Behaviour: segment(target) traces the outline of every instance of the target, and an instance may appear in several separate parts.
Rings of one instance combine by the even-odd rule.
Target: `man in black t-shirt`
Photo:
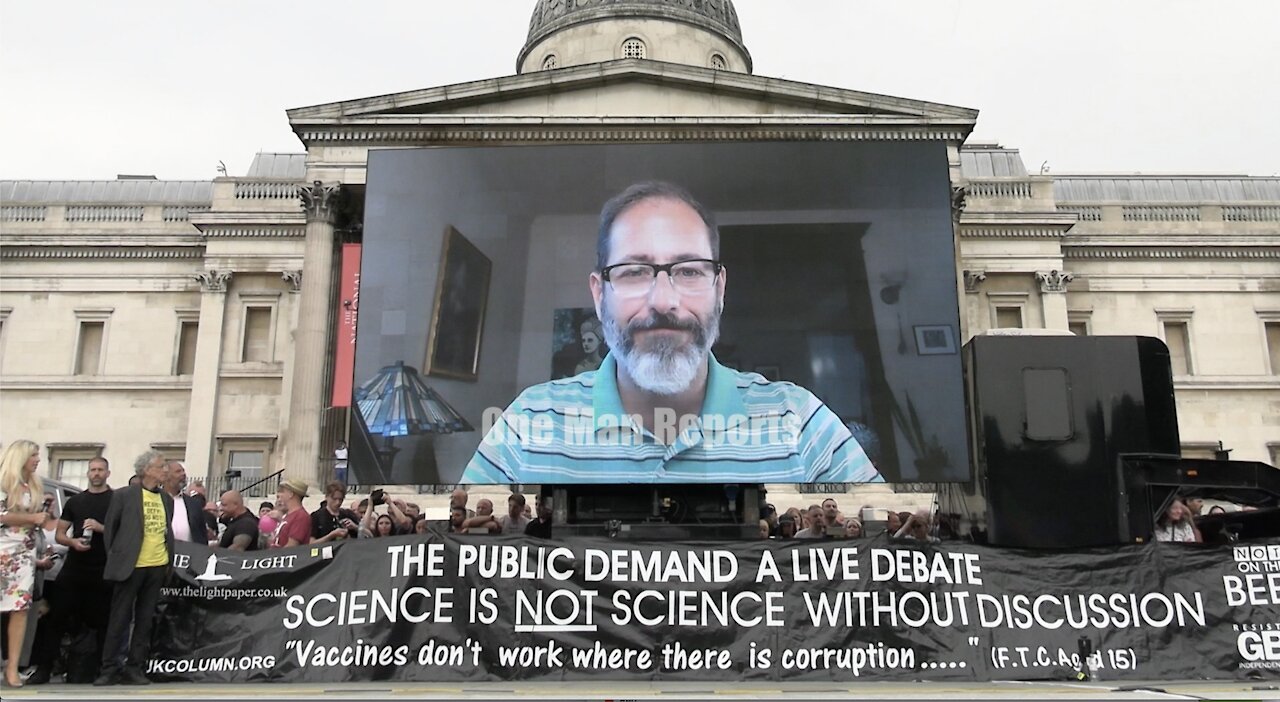
[[[89,485],[86,491],[74,495],[67,500],[57,525],[56,542],[68,547],[65,563],[59,577],[59,589],[65,596],[57,614],[59,619],[67,624],[74,642],[85,641],[85,647],[91,641],[96,644],[96,651],[73,649],[71,653],[76,661],[88,664],[89,670],[70,665],[67,682],[83,684],[91,682],[97,674],[96,664],[100,659],[105,639],[113,587],[102,578],[107,556],[103,534],[106,517],[114,491],[106,484],[110,474],[108,459],[96,457],[89,462],[87,478]],[[80,626],[91,630],[93,638],[87,641],[77,633]]]
[[[358,537],[358,531],[361,518],[354,512],[341,506],[346,495],[346,486],[334,480],[325,486],[325,503],[310,516],[312,526],[311,543],[320,543],[349,538],[354,539]]]
[[[552,525],[553,505],[551,496],[540,496],[537,506],[536,519],[530,521],[524,531],[525,535],[545,539],[550,539],[552,534]]]
[[[220,498],[222,513],[221,521],[226,525],[219,542],[219,547],[235,550],[247,551],[258,550],[259,544],[259,533],[258,518],[251,514],[244,505],[241,494],[234,490],[227,490]]]

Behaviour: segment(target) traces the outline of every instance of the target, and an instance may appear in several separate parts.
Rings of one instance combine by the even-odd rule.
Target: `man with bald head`
[[[475,515],[464,520],[462,531],[473,533],[487,532],[492,534],[501,532],[501,526],[493,512],[493,504],[491,500],[483,498],[478,501]]]
[[[465,489],[461,487],[457,487],[451,493],[449,502],[451,510],[454,508],[461,508],[466,514],[468,518],[475,516],[474,511],[467,509],[468,495]]]
[[[259,532],[258,519],[245,506],[241,494],[235,490],[228,490],[222,494],[220,500],[222,512],[221,520],[226,526],[218,545],[222,548],[241,551],[259,550]]]

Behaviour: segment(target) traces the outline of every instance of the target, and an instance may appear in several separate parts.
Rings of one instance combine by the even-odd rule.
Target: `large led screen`
[[[956,273],[946,149],[941,142],[811,143],[762,142],[381,150],[370,153],[360,287],[352,436],[369,450],[351,453],[355,481],[403,484],[758,483],[960,481],[969,479],[962,387]]]

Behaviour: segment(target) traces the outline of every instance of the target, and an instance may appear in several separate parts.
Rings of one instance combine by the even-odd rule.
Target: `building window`
[[[79,326],[76,351],[75,375],[99,375],[102,364],[102,350],[105,333],[105,322],[97,321],[80,321]]]
[[[59,460],[57,464],[57,474],[59,480],[83,489],[88,487],[87,476],[90,459],[69,458]]]
[[[3,359],[3,353],[5,345],[5,331],[8,327],[8,319],[13,309],[9,307],[4,307],[0,309],[0,365],[2,365]]]
[[[1068,311],[1068,330],[1077,336],[1089,336],[1091,331],[1091,313],[1088,311]]]
[[[245,307],[241,358],[241,362],[271,362],[273,358],[273,344],[272,323],[274,312],[273,307]]]
[[[1157,310],[1160,331],[1163,339],[1169,349],[1171,369],[1173,376],[1187,376],[1195,373],[1190,328],[1191,312],[1183,310],[1177,311],[1163,311]]]
[[[1280,467],[1280,443],[1272,442],[1267,445],[1269,455],[1270,465],[1274,467]]]
[[[151,443],[150,448],[161,453],[167,460],[180,462],[185,464],[185,443]]]
[[[710,66],[713,70],[728,70],[727,62],[723,55],[715,53],[711,55]]]
[[[1280,321],[1269,321],[1264,324],[1264,330],[1265,340],[1268,362],[1268,369],[1270,374],[1280,376]]]
[[[1022,328],[1024,325],[1023,316],[1021,307],[1007,306],[996,306],[993,311],[995,328]]]
[[[558,68],[558,57],[554,54],[547,54],[542,61],[542,70],[550,70]]]
[[[281,292],[268,290],[244,291],[239,292],[242,314],[238,361],[242,363],[276,363],[275,352],[277,317]]]
[[[108,322],[113,310],[109,308],[102,309],[76,309],[74,313],[77,321],[77,335],[75,349],[73,373],[77,375],[101,375],[104,371],[107,344]]]
[[[1164,322],[1163,327],[1164,340],[1169,348],[1171,366],[1173,375],[1178,376],[1190,375],[1192,371],[1189,343],[1188,325],[1184,322]]]
[[[198,336],[198,312],[180,312],[178,314],[178,327],[173,371],[175,375],[193,375],[195,371],[196,351]]]
[[[257,481],[263,474],[265,453],[261,451],[245,450],[233,450],[228,453],[228,471],[238,471],[241,479],[247,485]]]
[[[254,485],[270,475],[269,467],[276,440],[276,436],[266,435],[236,435],[216,437],[219,464],[225,472],[226,484],[244,493],[246,497],[273,497],[276,487],[276,480]],[[211,471],[210,480],[215,483],[219,482]]]
[[[646,59],[647,55],[646,45],[641,39],[633,37],[624,41],[622,45],[622,58]]]

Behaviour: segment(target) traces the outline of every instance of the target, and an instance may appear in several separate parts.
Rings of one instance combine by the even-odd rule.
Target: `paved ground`
[[[800,699],[912,700],[1094,700],[1202,700],[1280,700],[1280,681],[1234,682],[1188,681],[1117,684],[1045,683],[1003,682],[955,684],[935,683],[874,683],[855,685],[828,683],[757,684],[753,683],[539,683],[443,684],[361,683],[317,685],[299,684],[154,684],[144,687],[94,687],[57,684],[2,690],[4,700],[174,700],[193,701],[202,700],[270,702],[274,700],[452,699],[553,700]]]

